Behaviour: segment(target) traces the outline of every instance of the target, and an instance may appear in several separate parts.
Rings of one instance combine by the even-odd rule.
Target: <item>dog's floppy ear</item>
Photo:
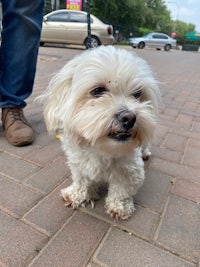
[[[75,58],[70,61],[52,78],[46,91],[43,95],[39,97],[39,101],[44,102],[44,117],[47,129],[49,133],[57,133],[62,131],[63,129],[63,120],[62,116],[64,115],[64,112],[62,108],[66,105],[70,94],[72,81],[75,68],[77,64],[77,58]]]

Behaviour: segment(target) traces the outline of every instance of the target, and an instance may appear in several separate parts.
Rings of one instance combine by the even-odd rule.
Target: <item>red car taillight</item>
[[[112,27],[109,26],[107,29],[107,32],[110,36],[112,33]]]

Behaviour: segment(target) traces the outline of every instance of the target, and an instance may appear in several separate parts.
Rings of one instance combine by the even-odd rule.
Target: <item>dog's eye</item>
[[[107,90],[105,87],[97,87],[95,88],[90,92],[92,96],[96,97],[97,98],[102,96]]]
[[[142,94],[142,90],[140,89],[139,89],[132,94],[136,99],[140,98],[141,94]]]

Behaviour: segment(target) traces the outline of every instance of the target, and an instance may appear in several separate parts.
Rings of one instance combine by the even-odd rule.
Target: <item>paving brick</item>
[[[195,264],[190,263],[179,258],[172,254],[154,246],[142,240],[122,231],[118,229],[112,228],[105,237],[101,245],[96,252],[94,256],[94,262],[98,262],[101,266],[114,267],[134,267],[148,266],[157,267],[195,267]]]
[[[165,125],[166,127],[169,126],[167,127],[172,127],[176,125],[174,120],[172,120],[171,116],[170,116],[166,114],[160,114],[159,117],[161,122],[159,123]],[[179,127],[180,129],[180,126]]]
[[[185,129],[188,129],[186,128],[190,129],[192,125],[192,123],[193,117],[188,115],[183,114],[179,114],[177,117],[176,122],[178,124]]]
[[[170,182],[170,178],[166,175],[158,173],[154,170],[147,170],[146,175],[146,179],[144,184],[137,194],[133,198],[135,203],[137,203],[140,205],[136,205],[136,210],[133,216],[129,220],[125,221],[117,221],[113,219],[107,214],[104,206],[105,202],[105,198],[107,193],[107,190],[103,188],[100,194],[100,199],[96,201],[94,209],[89,206],[86,207],[87,211],[95,216],[99,216],[104,220],[108,221],[109,223],[117,225],[123,228],[136,233],[142,237],[149,238],[153,235],[154,231],[159,219],[159,214],[162,209],[164,204],[167,197],[167,194],[171,185]]]
[[[200,141],[198,140],[193,139],[189,139],[188,146],[196,148],[199,148],[200,150]]]
[[[195,131],[200,132],[200,122],[196,121],[198,122],[194,122],[193,125],[192,130]]]
[[[185,95],[181,95],[181,91],[177,96],[177,98],[174,104],[177,104],[178,102],[179,106],[180,112],[183,112],[183,107],[185,107],[187,102],[189,102],[186,100],[190,97]],[[179,119],[180,121],[185,123],[186,122],[184,118],[181,116]]]
[[[30,227],[21,222],[14,219],[0,211],[0,266],[7,267],[26,267],[31,260],[35,257],[40,249],[45,245],[47,241],[47,237],[34,230]]]
[[[172,118],[174,121],[177,117],[180,111],[181,110],[171,107],[166,107],[165,111],[164,109],[164,114],[168,114],[167,115],[172,117]]]
[[[51,135],[51,137],[46,131],[42,131],[41,129],[37,130],[41,132],[39,133],[38,133],[35,139],[34,144],[34,145],[38,145],[40,147],[49,145],[51,142],[55,141],[55,136]],[[33,126],[35,130],[35,128],[37,127]]]
[[[15,214],[15,216],[19,217],[21,216],[32,207],[41,199],[43,195],[40,193],[11,180],[7,178],[0,175],[0,205],[1,209],[3,209]]]
[[[200,208],[199,204],[194,203],[188,200],[175,196],[171,196],[170,200],[161,224],[157,237],[157,242],[163,246],[170,249],[170,250],[174,251],[178,254],[193,260],[198,261],[200,254]]]
[[[195,114],[196,113],[188,114],[181,114],[179,113],[176,119],[174,120],[170,115],[164,114],[160,114],[160,124],[167,126],[165,127],[169,126],[171,128],[170,131],[170,133],[172,128],[180,130],[191,130],[191,127],[193,123],[193,117]],[[187,117],[192,117],[191,121],[187,123],[187,121],[185,122],[180,120],[182,119],[179,119],[186,116]],[[184,113],[183,112],[185,111],[181,110],[182,105],[180,103],[180,112]],[[167,106],[171,106],[170,102],[169,105],[167,102]],[[176,106],[177,106],[177,103],[173,104]],[[178,119],[178,123],[177,121]]]
[[[171,128],[170,131],[171,132],[177,130],[179,135],[180,135],[180,132],[185,131],[191,131],[193,122],[193,118],[192,120],[194,114],[192,114],[192,116],[185,114],[179,114],[176,120],[174,121],[172,120],[170,116],[165,115],[161,114],[160,117],[162,121],[161,123]],[[190,122],[186,120],[182,119],[182,117],[186,117],[186,118],[190,117],[191,118]]]
[[[95,249],[98,245],[108,228],[107,224],[95,218],[80,212],[76,212],[72,217],[61,230],[52,240],[40,254],[33,262],[29,267],[44,267],[49,266],[56,267],[54,266],[77,267],[82,267],[86,265]]]
[[[33,151],[26,155],[26,159],[39,165],[44,166],[48,163],[58,158],[62,153],[61,147],[59,141],[56,140],[52,142],[47,146],[41,147],[42,148],[34,149]]]
[[[0,169],[1,173],[7,176],[14,178],[14,179],[22,181],[32,175],[35,171],[39,170],[39,168],[35,165],[27,162],[23,160],[22,159],[9,154],[8,153],[0,152]]]
[[[32,151],[33,151],[34,147],[38,147],[37,146],[35,143],[35,141],[31,146],[27,146],[17,147],[10,144],[8,142],[3,136],[3,134],[1,139],[1,132],[0,134],[0,151],[2,152],[6,151],[9,154],[13,156],[15,156],[19,158],[23,157],[23,156]]]
[[[153,236],[154,232],[159,220],[159,214],[148,209],[137,205],[135,205],[136,210],[133,215],[129,220],[124,221],[120,220],[116,220],[110,217],[106,212],[106,210],[104,206],[105,202],[105,198],[101,196],[101,199],[100,199],[95,202],[95,206],[93,210],[91,207],[87,205],[86,209],[82,208],[83,211],[87,211],[90,214],[103,220],[108,222],[108,223],[116,225],[127,231],[136,233],[141,236],[145,238],[149,239]]]
[[[116,225],[118,225],[123,228],[125,228],[128,232],[135,233],[141,237],[148,239],[152,239],[152,235],[153,236],[157,225],[159,221],[159,214],[150,210],[146,208],[140,207],[142,206],[135,205],[136,210],[133,215],[133,217],[126,221],[122,221],[116,222]]]
[[[32,186],[33,187],[37,188],[42,191],[47,193],[49,192],[68,177],[70,175],[70,171],[66,163],[66,158],[64,157],[59,157],[58,159],[49,166],[47,166],[43,168],[39,171],[34,174],[30,179],[26,180],[26,183]]]
[[[60,190],[67,185],[65,183],[61,185],[36,206],[24,217],[24,220],[35,227],[48,234],[48,236],[52,236],[55,232],[59,230],[72,214],[75,211],[71,208],[67,208],[64,204],[64,202],[60,194]]]
[[[158,146],[159,145],[163,142],[163,140],[168,133],[170,129],[170,127],[160,124],[157,125],[159,126],[157,126],[155,131],[154,136],[153,144]]]
[[[170,180],[171,182],[171,177],[168,176],[154,169],[153,169],[148,168],[146,172],[146,177],[145,181],[143,185],[140,189],[135,197],[135,201],[143,206],[147,207],[155,211],[160,212],[162,211],[164,203],[165,203],[169,189],[171,185]]]
[[[33,126],[35,133],[36,131],[36,134],[33,145],[38,144],[38,134],[42,133],[43,136],[46,137],[46,140],[44,140],[44,143],[40,143],[43,145],[48,142],[52,139],[53,141],[53,135],[51,136],[47,133],[46,126],[44,122],[44,118],[43,117],[42,112],[41,110],[39,114],[37,109],[36,111],[35,109],[31,112],[30,116],[30,120],[27,115],[27,120],[28,118],[30,122],[31,120],[32,128]]]
[[[155,158],[156,157],[167,160],[175,162],[180,162],[182,157],[182,153],[178,151],[174,151],[166,149],[162,147],[158,147],[154,146],[151,149],[152,154]]]
[[[183,164],[189,165],[194,167],[198,167],[200,172],[200,151],[198,147],[196,148],[188,146],[187,147],[187,148],[184,155],[183,160]]]
[[[192,110],[196,110],[198,106],[198,102],[197,104],[194,100],[194,102],[192,101],[188,101],[184,104],[183,108],[187,109],[188,111],[188,109]]]
[[[170,54],[151,50],[137,50],[138,54],[149,62],[153,69],[160,84],[163,97],[152,150],[153,157],[144,164],[147,171],[147,178],[145,184],[134,198],[136,205],[136,212],[129,221],[115,221],[105,213],[104,202],[105,196],[97,201],[93,210],[89,207],[75,211],[65,207],[59,194],[60,188],[70,182],[70,176],[63,185],[59,185],[67,176],[69,170],[65,170],[64,157],[58,141],[47,133],[42,112],[42,106],[33,103],[34,98],[44,92],[53,73],[57,72],[64,64],[76,54],[84,52],[78,49],[63,49],[55,47],[40,47],[36,77],[33,93],[27,100],[28,104],[25,110],[26,115],[36,132],[36,138],[31,146],[17,148],[10,145],[4,137],[2,126],[0,121],[0,165],[1,181],[0,190],[0,210],[4,220],[0,220],[0,267],[30,267],[29,263],[34,266],[51,266],[55,267],[68,266],[85,266],[89,267],[112,266],[118,267],[123,259],[123,267],[164,266],[199,267],[199,259],[196,255],[199,248],[199,204],[199,193],[200,169],[198,163],[200,144],[200,109],[199,105],[200,89],[200,82],[199,78],[200,66],[197,53],[174,51]],[[103,238],[108,228],[115,224],[117,229],[113,229]],[[176,183],[170,186],[171,179]],[[47,244],[46,235],[50,238]],[[174,251],[175,255],[167,251]],[[132,53],[132,47],[128,48]],[[160,216],[164,209],[164,215]]]
[[[150,164],[150,167],[157,170],[169,175],[170,176],[173,178],[180,178],[188,180],[190,180],[197,183],[199,182],[200,174],[199,169],[194,168],[189,166],[183,165],[168,161],[157,158],[153,158]]]
[[[200,203],[200,181],[197,185],[197,183],[190,182],[192,181],[187,180],[178,179],[175,183],[172,190],[173,193],[187,199],[195,202]]]
[[[200,140],[200,135],[198,131],[196,132],[193,130],[192,129],[188,130],[180,129],[180,127],[178,128],[177,126],[176,128],[172,128],[171,132],[179,135],[194,139],[199,140]]]
[[[163,148],[164,146],[164,148],[172,150],[177,151],[183,152],[185,149],[186,144],[187,140],[188,139],[182,136],[169,133],[166,139],[162,145]]]
[[[188,98],[191,93],[191,91],[187,89],[183,89],[179,92],[179,96],[184,96],[182,97]],[[184,88],[184,87],[183,86],[183,88]]]
[[[90,263],[85,267],[100,267],[103,266],[96,263],[92,262]]]

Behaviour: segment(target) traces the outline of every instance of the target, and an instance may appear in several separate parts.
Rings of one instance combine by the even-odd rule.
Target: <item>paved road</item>
[[[200,53],[173,51],[169,52],[149,50],[135,50],[138,54],[149,62],[156,77],[160,82],[160,87],[163,97],[163,101],[160,111],[160,116],[155,139],[152,149],[153,156],[146,164],[146,180],[144,185],[135,197],[137,208],[134,216],[128,221],[114,221],[105,214],[103,198],[97,202],[93,211],[89,208],[75,211],[65,207],[59,193],[61,188],[70,183],[70,173],[65,164],[65,159],[60,147],[59,141],[47,134],[42,116],[41,107],[32,102],[35,97],[44,91],[53,73],[57,71],[71,58],[75,55],[84,51],[80,49],[47,47],[42,47],[39,54],[36,81],[33,95],[29,98],[26,113],[37,134],[36,140],[32,146],[17,148],[10,146],[3,136],[2,128],[0,124],[0,267],[21,267],[25,266],[34,267],[98,267],[102,266],[119,267],[199,267],[200,255]]]

